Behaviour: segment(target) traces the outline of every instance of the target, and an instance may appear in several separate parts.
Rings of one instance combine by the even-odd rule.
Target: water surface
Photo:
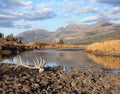
[[[120,58],[116,57],[101,56],[97,56],[92,54],[85,53],[84,50],[79,49],[75,49],[71,50],[70,49],[66,50],[62,49],[64,50],[57,50],[49,49],[47,50],[35,50],[21,53],[21,56],[24,63],[26,63],[26,58],[32,65],[33,58],[38,57],[38,58],[41,57],[46,61],[46,65],[44,66],[62,66],[66,68],[66,69],[70,69],[71,68],[79,70],[84,69],[88,70],[89,71],[97,71],[95,72],[100,71],[109,72],[117,74],[120,74]],[[3,62],[15,63],[16,65],[17,61],[18,55],[16,56],[12,58],[13,57],[9,58],[3,59],[0,61]]]

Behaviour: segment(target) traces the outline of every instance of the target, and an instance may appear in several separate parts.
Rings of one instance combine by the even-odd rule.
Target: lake
[[[27,51],[20,54],[24,63],[26,63],[26,58],[32,65],[33,58],[38,57],[42,57],[46,62],[46,66],[45,64],[46,68],[48,66],[62,66],[67,70],[72,68],[73,69],[81,70],[86,69],[87,71],[100,72],[107,72],[116,74],[120,74],[120,58],[118,57],[101,56],[97,56],[92,54],[85,53],[83,49],[66,49],[60,50],[46,49],[48,50],[42,49],[44,50],[39,50]],[[1,59],[0,58],[1,62],[7,63],[11,63],[16,64],[18,59],[18,55],[15,55],[17,56]]]

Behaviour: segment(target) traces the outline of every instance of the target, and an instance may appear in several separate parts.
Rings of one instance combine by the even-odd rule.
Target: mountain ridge
[[[94,42],[103,40],[111,38],[111,39],[113,38],[120,37],[120,24],[117,24],[110,22],[102,20],[101,20],[96,23],[90,25],[84,24],[70,24],[64,27],[60,27],[54,32],[50,32],[46,30],[42,29],[31,30],[27,31],[21,33],[16,36],[17,38],[22,40],[24,42],[43,42],[52,43],[56,43],[56,40],[59,39],[63,39],[65,43],[70,44],[83,44],[81,43],[85,44]],[[110,35],[112,34],[113,36]]]

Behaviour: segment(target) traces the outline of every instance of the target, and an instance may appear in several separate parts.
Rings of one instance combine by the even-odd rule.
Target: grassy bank
[[[92,44],[87,47],[86,51],[89,52],[100,55],[105,55],[116,56],[120,56],[120,39],[116,39],[118,40],[110,40],[101,42],[97,42]]]

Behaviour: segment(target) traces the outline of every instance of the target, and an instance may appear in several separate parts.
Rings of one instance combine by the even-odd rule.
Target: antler
[[[21,56],[19,56],[18,64],[16,65],[15,70],[18,66],[22,66],[32,69],[39,69],[39,73],[43,71],[44,71],[45,60],[40,57],[38,60],[37,56],[34,60],[33,58],[33,62],[34,66],[30,66],[30,64],[28,60],[26,60],[27,65],[24,64],[22,60]]]

